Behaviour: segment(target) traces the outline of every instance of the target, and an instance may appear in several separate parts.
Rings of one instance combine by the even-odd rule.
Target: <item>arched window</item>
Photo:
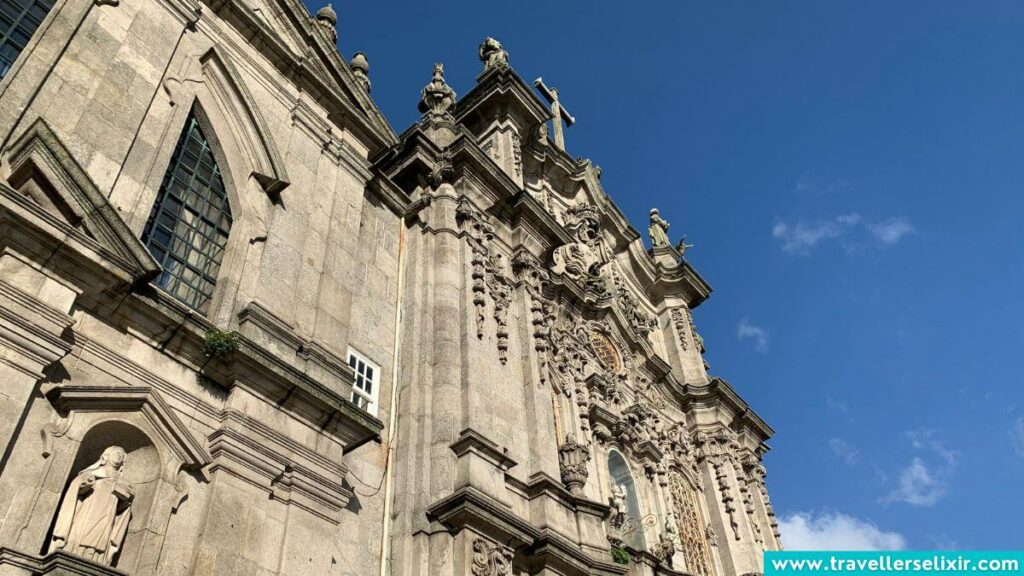
[[[1,0],[0,5],[0,78],[5,77],[15,61],[54,4],[54,0]]]
[[[197,122],[194,113],[191,113],[177,145],[142,236],[143,241],[163,270],[156,283],[187,305],[204,313],[211,299],[232,223],[232,217],[225,186],[208,141]]]
[[[609,451],[608,466],[610,480],[613,485],[622,487],[626,494],[626,511],[628,517],[626,521],[626,533],[624,537],[625,543],[635,549],[640,550],[645,548],[639,501],[633,479],[628,465],[621,453],[615,450]]]

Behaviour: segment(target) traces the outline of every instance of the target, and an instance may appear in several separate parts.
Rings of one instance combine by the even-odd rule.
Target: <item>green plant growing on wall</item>
[[[631,561],[631,557],[629,553],[625,548],[616,546],[611,548],[611,555],[614,562],[618,564],[627,564]]]
[[[204,337],[203,354],[210,359],[219,359],[239,350],[240,344],[239,334],[234,331],[223,331],[215,328],[206,332]]]

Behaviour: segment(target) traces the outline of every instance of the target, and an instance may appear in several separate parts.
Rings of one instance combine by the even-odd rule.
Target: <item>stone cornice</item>
[[[149,335],[156,341],[162,332],[168,334],[160,347],[172,347],[181,360],[203,367],[203,374],[224,386],[243,386],[340,439],[345,447],[360,445],[368,440],[377,439],[384,425],[379,420],[354,406],[342,392],[327,387],[319,380],[301,371],[291,362],[285,360],[243,334],[239,336],[240,349],[226,358],[209,361],[202,355],[204,335],[215,326],[157,288],[148,287],[133,294],[121,311],[124,315],[134,315],[139,329],[147,328],[154,332]]]
[[[458,439],[449,446],[453,452],[460,457],[467,453],[474,453],[502,470],[508,470],[517,465],[517,462],[507,455],[507,451],[499,448],[499,446],[480,433],[470,428],[462,430]]]
[[[681,405],[682,409],[686,411],[696,408],[723,406],[733,415],[731,425],[735,428],[751,431],[759,440],[763,444],[774,434],[774,430],[738,395],[729,383],[719,377],[712,377],[706,384],[686,384],[669,386]],[[762,446],[764,452],[768,446]]]

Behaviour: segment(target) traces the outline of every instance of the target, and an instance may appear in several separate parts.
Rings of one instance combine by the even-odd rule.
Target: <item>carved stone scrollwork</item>
[[[574,241],[555,249],[552,255],[553,260],[552,273],[565,276],[600,294],[606,292],[600,270],[605,262],[600,249],[600,236],[599,232],[600,214],[595,208],[585,205],[571,207],[567,212],[568,219],[566,226]]]
[[[691,334],[697,350],[702,354],[705,352],[705,347],[703,339],[697,331],[694,323],[692,311],[687,308],[686,313]]]
[[[549,349],[550,327],[553,316],[550,305],[543,295],[543,286],[547,281],[547,274],[534,258],[520,251],[512,260],[512,270],[516,278],[523,282],[529,299],[534,348],[537,353],[541,384],[547,383],[549,379],[548,368],[548,355]]]
[[[778,523],[775,512],[768,495],[765,481],[767,473],[765,467],[757,458],[751,455],[744,459],[744,468],[747,472],[748,482],[753,483],[760,494],[764,505],[769,524],[776,541],[779,542],[781,538]]]
[[[464,196],[459,202],[456,209],[456,219],[460,227],[468,233],[469,242],[472,252],[471,263],[472,269],[471,273],[473,298],[473,302],[476,312],[477,338],[483,338],[486,300],[486,280],[487,266],[489,262],[489,244],[493,237],[493,229],[471,203]]]
[[[625,281],[621,275],[616,272],[613,277],[618,304],[630,325],[636,333],[642,337],[647,337],[653,329],[657,327],[657,322],[654,316],[644,310],[641,306],[639,300],[627,286]]]
[[[681,348],[685,351],[689,349],[689,338],[687,337],[688,321],[685,314],[678,308],[674,308],[671,312],[671,317]]]
[[[730,466],[734,455],[730,445],[734,442],[724,430],[720,430],[711,437],[699,431],[695,437],[695,442],[699,460],[706,460],[711,463],[714,473],[721,500],[736,540],[740,540],[740,532],[736,514],[735,500],[727,470]]]
[[[507,273],[504,258],[500,253],[494,252],[488,260],[487,269],[488,274],[486,282],[489,293],[494,303],[494,318],[496,322],[496,336],[499,360],[503,364],[507,364],[508,339],[509,335],[508,328],[508,314],[512,297],[512,282]]]
[[[559,449],[559,460],[561,479],[566,488],[574,495],[581,496],[589,475],[587,465],[591,457],[588,445],[577,443],[574,436],[570,434],[566,437],[566,441]]]
[[[472,576],[508,576],[512,574],[512,567],[511,563],[515,553],[508,547],[491,542],[483,538],[476,538],[473,542],[473,558],[471,572]]]

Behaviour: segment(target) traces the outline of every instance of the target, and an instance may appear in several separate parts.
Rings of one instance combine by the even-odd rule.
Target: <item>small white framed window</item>
[[[350,348],[348,352],[348,362],[355,372],[355,377],[351,401],[358,407],[376,417],[378,410],[378,396],[380,377],[380,368],[359,352]]]

